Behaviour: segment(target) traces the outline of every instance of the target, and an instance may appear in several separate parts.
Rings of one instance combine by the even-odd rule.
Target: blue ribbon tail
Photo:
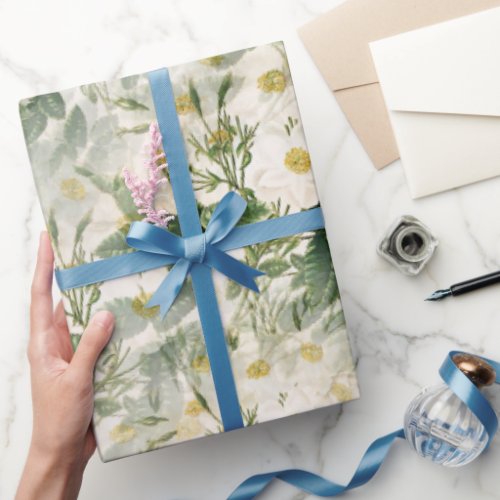
[[[180,292],[191,267],[191,263],[185,259],[180,259],[173,267],[146,305],[147,308],[158,306],[160,306],[160,314],[162,318],[166,315],[175,300]]]
[[[475,385],[455,364],[452,359],[455,354],[459,354],[459,351],[451,351],[446,357],[439,371],[440,376],[455,394],[476,416],[480,421],[484,427],[488,435],[488,440],[487,447],[489,446],[498,428],[498,419],[495,411],[489,402],[486,398]],[[485,361],[492,363],[494,368],[498,368],[498,364],[487,359]]]
[[[260,292],[254,279],[265,274],[262,272],[251,267],[210,245],[206,249],[205,263],[222,273],[232,280],[247,288],[256,292]]]
[[[323,497],[333,497],[341,494],[348,490],[358,487],[368,482],[376,473],[384,461],[392,444],[396,438],[405,438],[403,428],[377,439],[369,447],[362,458],[359,465],[350,482],[344,486],[329,481],[317,475],[301,470],[291,469],[251,476],[239,485],[228,498],[228,500],[251,500],[257,496],[275,479],[280,479],[299,489]],[[440,376],[449,387],[477,417],[483,425],[489,437],[488,446],[498,429],[498,420],[495,411],[488,401],[474,384],[457,366],[453,361],[453,357],[459,351],[451,351],[446,357],[439,371]],[[496,383],[500,385],[500,363],[484,357],[482,358],[496,370]]]
[[[322,497],[332,497],[337,496],[352,488],[358,487],[366,483],[376,474],[386,457],[394,441],[398,438],[404,438],[404,432],[402,428],[394,432],[379,438],[372,443],[363,456],[358,467],[351,480],[347,485],[341,485],[309,472],[296,469],[291,469],[252,476],[239,485],[228,498],[228,500],[251,500],[257,496],[275,479],[279,479],[308,493]]]

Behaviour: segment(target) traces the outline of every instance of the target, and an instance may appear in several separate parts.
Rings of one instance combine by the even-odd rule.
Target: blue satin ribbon
[[[213,268],[245,287],[258,292],[255,278],[264,274],[229,256],[225,252],[246,246],[323,228],[324,224],[321,208],[317,208],[278,218],[236,227],[246,208],[246,203],[237,193],[228,193],[217,206],[203,234],[201,226],[184,145],[184,141],[176,110],[174,96],[168,70],[161,69],[148,74],[149,82],[165,153],[167,158],[169,175],[178,214],[182,237],[143,222],[133,223],[126,239],[128,245],[137,251],[67,269],[56,270],[56,279],[61,291],[118,278],[173,264],[172,268],[148,303],[147,307],[160,306],[162,316],[166,314],[183,286],[188,275],[192,277],[192,283],[210,365],[223,426],[225,431],[244,427],[212,277]]]
[[[183,285],[185,280],[193,265],[202,264],[215,269],[241,285],[257,292],[259,291],[254,279],[264,274],[233,258],[217,247],[232,230],[245,211],[247,204],[238,194],[231,192],[226,194],[216,208],[207,226],[205,233],[198,234],[187,238],[182,238],[173,234],[168,231],[145,222],[136,222],[132,224],[126,240],[129,246],[145,252],[169,256],[177,260],[175,264],[152,297],[146,305],[147,307],[160,306],[161,316],[165,315],[175,300]]]
[[[250,500],[255,498],[275,479],[279,479],[291,485],[308,493],[321,497],[335,497],[351,489],[364,485],[376,474],[386,457],[394,441],[398,438],[405,438],[403,428],[379,438],[370,445],[361,460],[351,480],[345,486],[332,482],[318,475],[300,469],[291,469],[255,475],[250,477],[240,484],[227,499],[230,500]],[[488,435],[488,446],[498,429],[498,419],[492,406],[468,377],[458,369],[451,358],[460,351],[452,351],[446,357],[439,371],[441,377],[449,387],[467,406],[482,423]],[[496,383],[500,385],[500,363],[487,358],[482,358],[496,370]]]

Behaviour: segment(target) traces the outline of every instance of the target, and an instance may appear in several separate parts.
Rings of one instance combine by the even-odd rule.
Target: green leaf
[[[165,434],[164,434],[154,441],[158,444],[166,443],[167,442],[171,440],[177,433],[176,431],[171,431]]]
[[[81,240],[83,233],[87,227],[90,223],[91,222],[92,210],[89,210],[82,218],[78,224],[76,228],[75,235],[75,245]]]
[[[210,409],[208,404],[204,396],[194,387],[192,388],[195,395],[197,401],[199,402],[203,409],[210,413]]]
[[[80,90],[84,96],[86,96],[93,104],[97,103],[98,97],[98,95],[96,89],[97,87],[95,83],[91,83],[93,84],[84,85],[80,86]]]
[[[70,338],[73,350],[74,351],[76,351],[77,348],[81,338],[81,335],[79,334],[70,334]]]
[[[129,111],[144,110],[148,110],[149,108],[143,104],[131,98],[127,98],[121,97],[113,101],[115,105],[116,105],[121,108]]]
[[[200,222],[204,230],[207,226],[211,218],[216,206],[216,203],[205,206],[200,206],[198,207],[200,212]]]
[[[95,410],[99,416],[104,417],[112,415],[118,411],[122,408],[119,402],[113,399],[109,398],[96,398],[94,401],[94,406]]]
[[[113,139],[114,135],[113,126],[116,125],[116,117],[105,116],[100,118],[96,121],[92,127],[90,132],[90,136],[94,145],[108,145]]]
[[[118,129],[117,135],[120,137],[126,134],[142,134],[148,132],[150,125],[149,123],[145,123],[129,128],[125,128],[123,127]]]
[[[150,406],[155,412],[159,411],[160,405],[161,404],[160,393],[159,387],[155,385],[155,386],[151,388],[148,394],[148,401],[150,405]]]
[[[169,420],[168,418],[153,416],[149,416],[135,421],[135,423],[145,426],[154,426],[162,422],[168,422]]]
[[[260,201],[256,200],[249,200],[247,206],[247,207],[243,215],[239,220],[238,225],[251,224],[249,223],[257,222],[263,220],[269,216],[270,212],[266,204]]]
[[[280,250],[281,255],[286,255],[288,254],[297,247],[299,246],[300,242],[301,241],[299,236],[293,236],[284,240],[286,243]]]
[[[226,293],[225,295],[228,300],[233,300],[239,296],[242,290],[242,286],[239,284],[231,280],[227,280]]]
[[[94,252],[97,257],[102,258],[106,258],[132,251],[129,245],[126,243],[125,236],[121,231],[116,231],[109,236],[104,239],[98,246]]]
[[[246,145],[246,143],[244,142],[239,142],[236,148],[236,155],[239,156],[240,156]]]
[[[72,160],[76,160],[77,152],[75,147],[67,143],[62,143],[57,146],[53,152],[49,159],[49,165],[54,173],[61,165],[65,156]]]
[[[105,146],[92,145],[87,154],[87,158],[86,159],[88,163],[93,165],[102,164],[108,159],[108,154],[110,149]]]
[[[228,91],[232,85],[232,77],[231,73],[227,73],[224,77],[222,81],[218,90],[218,109],[220,110],[224,105],[225,98]]]
[[[59,233],[58,228],[53,209],[51,209],[49,213],[48,222],[47,220],[48,230],[50,235],[55,247],[59,246],[58,245],[58,241]]]
[[[240,336],[236,335],[229,334],[227,337],[227,341],[229,348],[230,346],[231,351],[236,351],[239,345],[239,337]]]
[[[159,385],[163,382],[168,367],[163,355],[159,350],[148,354],[144,354],[140,367],[140,373],[150,379],[151,381],[148,387],[148,398],[149,400],[150,388]]]
[[[290,268],[290,265],[284,259],[271,257],[263,262],[258,266],[259,270],[265,273],[268,277],[273,278],[280,276]]]
[[[93,285],[93,288],[90,296],[88,300],[88,306],[95,304],[100,298],[101,296],[101,292],[99,287],[95,285]]]
[[[242,412],[243,419],[247,427],[255,424],[257,423],[258,409],[258,404],[256,404],[254,408],[250,409],[251,408],[244,409]]]
[[[242,162],[241,168],[245,168],[250,165],[250,164],[252,160],[252,154],[248,151],[247,150],[244,154]]]
[[[318,305],[323,299],[329,303],[333,302],[338,294],[338,289],[325,231],[321,230],[316,232],[313,238],[309,241],[304,258],[304,278],[310,303],[313,307]]]
[[[114,180],[114,188],[112,194],[119,209],[130,218],[134,220],[142,220],[143,216],[137,213],[137,209],[134,203],[130,192],[126,186],[122,177],[120,176],[119,178]]]
[[[200,99],[199,95],[192,81],[190,79],[189,84],[189,95],[192,102],[196,110],[200,117],[203,116]]]
[[[170,431],[165,434],[161,435],[159,438],[152,440],[148,440],[147,444],[148,444],[147,450],[150,451],[166,443],[172,439],[177,433],[176,431]]]
[[[47,118],[45,114],[39,110],[35,99],[27,99],[20,102],[19,107],[22,125],[27,145],[34,143],[39,138],[46,128],[47,124]]]
[[[52,118],[59,119],[63,119],[66,114],[65,103],[60,93],[56,92],[39,96],[37,100],[40,108],[46,115]]]
[[[301,318],[298,312],[298,309],[297,302],[293,302],[292,307],[292,316],[293,322],[295,326],[298,331],[301,331]]]
[[[75,166],[74,169],[77,173],[87,178],[101,191],[107,193],[113,193],[113,183],[111,179],[105,177],[95,173],[89,170],[88,168],[79,166]]]
[[[122,401],[124,407],[127,411],[130,414],[134,414],[137,409],[138,405],[136,401],[132,398],[129,396],[125,395]]]
[[[66,145],[64,144],[59,144],[53,152],[49,160],[49,164],[52,170],[53,171],[54,171],[59,168],[66,153]]]
[[[259,260],[258,255],[255,250],[252,246],[249,246],[244,248],[246,258],[248,266],[254,267],[257,265],[258,261]]]
[[[291,254],[290,257],[291,264],[298,270],[302,270],[304,267],[304,261],[303,256],[300,256],[296,254]]]
[[[123,88],[129,90],[136,86],[137,83],[139,79],[139,75],[131,75],[133,76],[128,76],[121,79],[121,84]]]
[[[79,106],[75,105],[69,115],[64,127],[64,137],[68,143],[76,147],[85,147],[87,140],[87,125],[85,116]]]

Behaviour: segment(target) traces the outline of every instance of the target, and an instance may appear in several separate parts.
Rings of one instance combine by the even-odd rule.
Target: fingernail
[[[114,316],[111,312],[107,311],[98,311],[94,316],[92,320],[93,324],[97,324],[103,328],[107,331],[109,331],[113,328],[114,324]]]

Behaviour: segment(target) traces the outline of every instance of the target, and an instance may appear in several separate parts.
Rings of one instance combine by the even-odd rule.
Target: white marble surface
[[[366,446],[375,438],[400,426],[406,405],[421,387],[438,382],[437,369],[447,351],[458,347],[500,359],[500,286],[433,305],[422,300],[430,291],[453,282],[500,268],[500,178],[417,201],[411,201],[399,162],[380,172],[375,171],[296,35],[296,28],[316,15],[336,5],[341,0],[179,0],[149,1],[89,0],[85,2],[0,0],[0,140],[2,233],[0,251],[0,315],[0,500],[12,499],[30,440],[31,410],[28,367],[25,353],[28,334],[28,293],[38,236],[43,224],[23,142],[17,107],[19,98],[93,81],[131,74],[278,39],[285,40],[330,234],[333,254],[358,368],[362,397],[356,402],[271,423],[107,464],[95,457],[88,466],[80,499],[222,499],[248,474],[294,466],[309,469],[340,481],[348,480]],[[379,474],[370,484],[348,494],[351,499],[500,499],[497,474],[500,464],[500,442],[498,437],[487,454],[463,470],[446,470],[417,458],[402,441],[396,445]],[[441,241],[437,254],[421,277],[410,278],[401,275],[375,254],[375,244],[388,225],[402,213],[412,213],[429,225]],[[285,485],[275,483],[261,498],[293,500],[310,498]],[[497,389],[495,405],[500,409],[500,397]]]

